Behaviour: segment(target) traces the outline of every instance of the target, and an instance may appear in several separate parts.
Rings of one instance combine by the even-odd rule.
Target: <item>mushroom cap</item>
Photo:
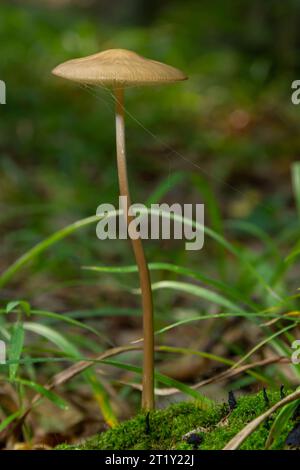
[[[143,57],[134,52],[123,49],[111,49],[82,58],[70,60],[59,65],[51,72],[55,75],[70,80],[84,84],[99,85],[106,87],[117,87],[142,86],[175,82],[187,79],[187,76],[181,71],[171,66],[152,60]]]

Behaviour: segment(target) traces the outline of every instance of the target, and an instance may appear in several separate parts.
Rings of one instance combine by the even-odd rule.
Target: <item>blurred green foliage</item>
[[[149,241],[146,246],[149,261],[165,266],[151,271],[152,282],[181,280],[167,284],[173,288],[155,291],[156,329],[197,316],[220,313],[214,290],[219,290],[227,299],[234,300],[247,318],[238,327],[244,337],[236,342],[223,340],[224,357],[239,358],[266,337],[279,354],[289,355],[293,336],[279,321],[267,327],[259,318],[272,308],[279,315],[298,309],[298,297],[290,298],[299,286],[299,268],[294,264],[299,252],[299,224],[297,220],[295,202],[300,200],[299,165],[294,163],[293,187],[290,172],[292,163],[300,157],[299,108],[291,103],[291,83],[300,76],[299,43],[300,3],[296,0],[267,0],[165,1],[126,0],[104,1],[6,1],[0,4],[0,78],[7,84],[7,104],[0,107],[0,177],[1,273],[21,255],[42,240],[47,249],[29,254],[30,265],[17,273],[1,291],[0,333],[7,340],[11,331],[10,314],[22,316],[21,302],[12,312],[7,312],[6,302],[26,299],[33,315],[39,315],[43,334],[36,341],[26,338],[26,354],[48,356],[49,328],[45,336],[45,325],[55,323],[51,336],[55,347],[64,352],[64,335],[84,354],[98,353],[108,345],[70,329],[70,318],[82,320],[83,329],[89,323],[104,335],[106,340],[124,344],[122,324],[139,335],[139,298],[129,290],[137,285],[136,275],[114,275],[82,270],[81,266],[105,265],[119,267],[133,264],[132,252],[127,241],[98,242],[94,227],[76,231],[53,246],[48,236],[77,220],[95,214],[97,206],[104,202],[116,203],[118,195],[116,167],[113,99],[107,90],[68,83],[51,75],[52,68],[62,61],[110,48],[128,48],[148,57],[168,63],[184,70],[190,80],[172,86],[128,89],[126,95],[129,174],[134,201],[205,202],[206,224],[216,235],[205,240],[205,249],[196,253],[184,251],[182,242]],[[225,317],[216,318],[204,329],[191,329],[180,337],[171,332],[166,342],[179,339],[187,347],[192,342],[197,350],[210,350],[206,340],[218,343],[228,325],[235,326],[236,319]],[[283,384],[291,378],[269,368],[262,380],[273,385],[280,380]],[[48,378],[61,369],[49,360],[48,366],[41,369]],[[251,385],[255,378],[250,375],[236,380],[235,387]],[[39,369],[27,367],[28,376],[39,383]],[[248,338],[249,323],[256,328],[254,337]],[[274,331],[285,336],[285,340],[273,339]],[[19,355],[23,338],[21,334],[15,355]],[[124,399],[130,391],[124,386],[120,393]],[[59,322],[57,312],[68,312]],[[194,284],[203,283],[205,290]]]
[[[169,200],[194,201],[199,199],[210,205],[206,185],[216,191],[222,215],[250,221],[272,233],[285,226],[294,216],[290,210],[293,204],[289,165],[298,157],[300,149],[298,135],[299,111],[290,101],[291,83],[300,71],[297,49],[300,39],[297,27],[300,11],[299,3],[292,0],[283,2],[206,1],[166,2],[163,6],[155,2],[150,18],[147,3],[128,2],[127,14],[124,4],[117,15],[103,2],[91,2],[90,6],[70,4],[59,8],[49,2],[1,2],[0,47],[1,65],[0,76],[7,84],[7,106],[1,106],[0,158],[1,203],[3,208],[1,218],[4,235],[3,250],[10,261],[46,235],[79,217],[95,213],[98,203],[117,201],[117,183],[115,163],[113,100],[107,90],[86,88],[57,79],[51,75],[51,69],[64,60],[115,47],[132,49],[146,56],[172,64],[184,70],[190,77],[189,81],[172,86],[127,90],[127,109],[129,170],[134,200],[145,201],[160,182],[170,180],[170,192],[163,197]],[[88,242],[82,236],[79,252],[70,241],[59,248],[55,260],[50,258],[46,267],[58,275],[72,275],[75,266],[91,262],[100,247],[94,236]],[[123,255],[127,258],[127,245],[108,242],[105,254],[109,261]],[[177,172],[189,173],[200,179],[195,186],[183,181],[174,190],[171,179]],[[181,259],[184,255],[172,246],[167,249],[166,261]],[[161,246],[148,244],[152,259],[161,261]],[[61,259],[66,260],[65,271],[61,271]],[[208,212],[209,223],[214,223],[214,216]]]

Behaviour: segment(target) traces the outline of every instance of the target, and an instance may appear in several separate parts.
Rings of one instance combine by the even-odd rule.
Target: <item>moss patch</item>
[[[132,419],[122,423],[115,428],[95,436],[79,446],[62,445],[58,449],[95,450],[121,450],[144,449],[152,450],[175,449],[203,449],[212,450],[222,449],[229,440],[250,421],[265,411],[280,399],[279,392],[272,392],[268,391],[269,402],[267,406],[262,392],[255,395],[244,396],[238,399],[236,408],[230,411],[227,404],[216,404],[210,405],[204,409],[202,404],[195,402],[185,402],[172,405],[165,409],[151,412],[148,418],[143,412]],[[274,414],[268,421],[264,423],[253,433],[248,437],[240,449],[254,450],[265,449],[265,443],[276,414]],[[280,438],[273,444],[272,449],[282,449],[287,436],[294,424],[292,420],[283,429]],[[184,438],[185,434],[196,429],[197,440]],[[187,441],[198,441],[193,443]]]

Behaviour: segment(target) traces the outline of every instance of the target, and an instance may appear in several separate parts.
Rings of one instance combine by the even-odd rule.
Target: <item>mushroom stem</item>
[[[142,403],[142,408],[146,410],[150,410],[154,408],[154,337],[153,314],[153,307],[151,285],[149,270],[146,260],[141,238],[130,237],[136,262],[138,267],[142,299],[143,317],[143,335],[144,339],[143,352],[143,380]],[[120,195],[127,197],[127,209],[131,204],[127,173],[126,159],[125,136],[124,105],[124,88],[115,88],[116,112],[116,143],[118,174]],[[126,221],[127,228],[133,218],[128,213],[124,213]]]

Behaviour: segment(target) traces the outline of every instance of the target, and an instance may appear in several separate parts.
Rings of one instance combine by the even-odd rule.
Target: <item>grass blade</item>
[[[24,339],[24,328],[22,323],[17,322],[13,327],[10,342],[9,354],[8,357],[10,361],[17,361],[9,365],[9,380],[14,381],[16,377],[19,366],[18,362],[20,358],[23,349]]]
[[[293,328],[295,328],[296,324],[294,323],[280,330],[265,338],[257,344],[247,353],[238,361],[236,362],[232,368],[234,368],[238,367],[255,352],[261,348],[261,347],[270,342],[273,342],[273,340],[282,334]]]
[[[176,380],[159,373],[155,371],[155,379],[159,382],[163,383],[169,387],[173,387],[178,389],[183,393],[201,402],[204,407],[206,408],[210,406],[213,402],[206,397],[190,387]],[[142,368],[121,362],[109,360],[103,360],[102,362],[119,368],[125,370],[129,371],[134,372],[140,375],[142,374]]]
[[[24,325],[25,330],[30,331],[39,335],[45,338],[54,344],[61,350],[66,354],[75,357],[79,355],[76,347],[70,342],[62,335],[55,330],[47,326],[38,323],[30,322],[25,322]]]
[[[42,310],[35,310],[35,309],[30,311],[31,314],[48,318],[50,318],[67,323],[82,329],[85,329],[100,337],[102,337],[102,335],[95,329],[81,322],[60,313],[56,313]],[[7,309],[0,309],[0,314],[2,314],[7,313]],[[13,309],[9,309],[9,313],[17,313],[17,310]]]
[[[14,262],[0,277],[0,287],[5,286],[20,269],[29,262],[56,243],[79,229],[92,223],[95,223],[100,220],[101,217],[97,216],[93,216],[77,221],[71,224],[56,232],[44,240],[39,243],[29,250]]]
[[[12,422],[21,415],[22,411],[22,409],[20,409],[18,410],[1,421],[0,426],[0,433]]]
[[[250,312],[230,313],[206,314],[183,319],[176,322],[168,325],[160,329],[155,331],[155,334],[158,335],[168,331],[172,329],[189,323],[194,322],[210,319],[231,318],[239,317],[243,317],[247,319],[260,318],[258,317],[267,318],[274,318],[283,319],[280,315],[270,313],[262,312],[256,312],[248,313]],[[294,321],[294,318],[289,320]]]
[[[279,409],[287,404],[299,399],[300,397],[300,391],[298,388],[296,391],[281,400],[264,413],[253,420],[249,423],[237,434],[227,443],[223,450],[237,450],[247,437],[261,424],[270,416]]]
[[[224,230],[222,218],[218,202],[211,186],[203,176],[198,174],[192,173],[191,176],[191,182],[195,188],[199,191],[202,196],[204,200],[205,205],[205,209],[208,215],[211,228],[217,233],[224,236]],[[226,268],[225,251],[224,247],[217,245],[217,257],[216,261],[218,262],[222,278],[225,278],[226,274]]]
[[[75,346],[63,336],[59,333],[53,329],[47,326],[35,323],[25,323],[24,326],[25,329],[31,331],[44,337],[48,340],[53,343],[61,350],[66,354],[79,360],[79,352]],[[111,426],[116,423],[116,418],[111,407],[109,403],[109,399],[105,391],[101,385],[97,380],[94,374],[90,371],[86,371],[83,375],[91,387],[95,395],[95,397],[99,405],[104,418],[106,419],[108,416],[108,424]]]
[[[239,312],[243,310],[240,307],[230,301],[223,296],[208,289],[202,287],[187,283],[175,281],[162,281],[152,284],[153,291],[161,289],[170,289],[183,292],[188,293],[209,301],[215,304],[229,309],[235,312]]]
[[[111,405],[109,397],[102,383],[98,381],[96,375],[89,370],[84,373],[89,377],[89,381],[92,387],[93,393],[105,420],[108,425],[113,428],[118,425],[118,421],[114,412]]]
[[[45,397],[61,409],[65,410],[68,409],[68,405],[66,401],[53,392],[47,389],[39,384],[35,382],[19,378],[15,380],[19,383],[32,389],[37,393]]]
[[[223,292],[235,299],[240,301],[250,306],[255,310],[257,307],[252,301],[246,298],[238,290],[233,287],[229,285],[214,279],[210,278],[199,272],[185,267],[169,263],[161,262],[156,263],[149,263],[148,266],[151,271],[162,270],[171,272],[198,280]],[[97,272],[121,274],[134,273],[138,272],[138,269],[136,265],[132,265],[128,266],[115,267],[99,266],[86,266],[82,268],[84,269]]]
[[[141,214],[152,214],[183,223],[201,232],[203,231],[207,235],[237,258],[240,262],[255,279],[277,300],[281,300],[280,296],[272,288],[265,280],[264,278],[233,244],[229,242],[222,236],[210,228],[203,225],[191,219],[175,214],[159,210],[150,210],[146,208],[139,210]],[[78,221],[56,232],[52,235],[36,245],[13,263],[0,277],[0,287],[5,286],[21,268],[30,261],[56,243],[65,237],[86,226],[98,222],[102,216],[95,215]],[[115,217],[123,212],[121,211],[112,211],[105,214],[107,218]]]
[[[282,430],[290,419],[296,409],[299,405],[300,404],[300,400],[298,400],[287,405],[281,409],[274,421],[270,430],[268,438],[265,446],[267,449],[281,436],[282,432]]]

